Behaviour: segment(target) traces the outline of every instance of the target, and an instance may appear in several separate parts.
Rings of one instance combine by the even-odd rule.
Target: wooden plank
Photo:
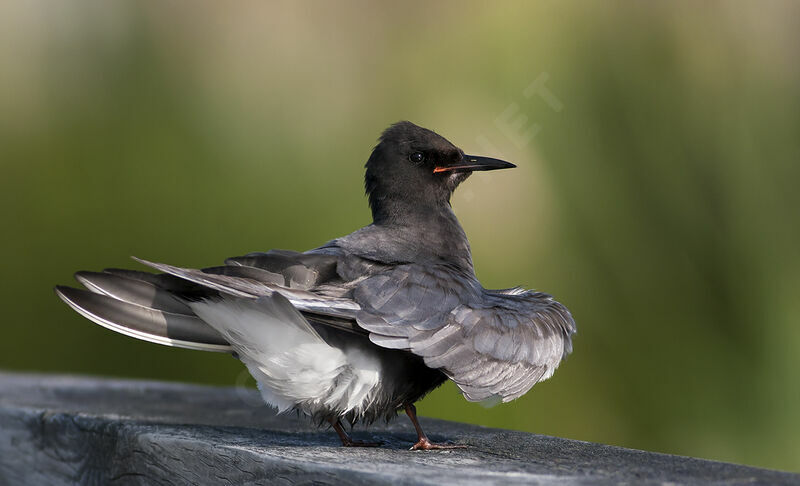
[[[470,446],[466,449],[443,451],[407,451],[416,437],[403,416],[387,425],[354,432],[355,438],[385,441],[383,448],[341,448],[335,432],[312,426],[307,420],[291,415],[277,416],[262,404],[254,390],[197,386],[182,384],[62,376],[0,373],[0,485],[125,484],[494,484],[800,484],[800,475],[704,460],[660,454],[532,434],[479,427],[423,418],[423,424],[434,440],[449,440]]]

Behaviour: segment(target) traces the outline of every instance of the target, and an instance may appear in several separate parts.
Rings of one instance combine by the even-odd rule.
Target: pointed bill
[[[480,156],[468,155],[464,155],[461,161],[455,164],[446,166],[438,166],[434,168],[434,173],[449,172],[483,171],[512,168],[516,168],[516,165],[505,161],[493,158]]]

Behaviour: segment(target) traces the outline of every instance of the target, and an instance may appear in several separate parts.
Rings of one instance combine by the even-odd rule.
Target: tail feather
[[[132,337],[160,344],[199,350],[225,352],[231,352],[232,348],[219,333],[196,316],[171,312],[120,300],[106,293],[99,293],[57,285],[55,291],[62,300],[83,316],[104,327]]]

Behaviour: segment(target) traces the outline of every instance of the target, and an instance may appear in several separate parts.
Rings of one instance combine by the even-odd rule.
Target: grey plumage
[[[546,294],[531,291],[512,295],[485,290],[473,276],[446,266],[409,264],[398,266],[366,279],[355,288],[353,298],[363,308],[356,316],[359,325],[370,332],[371,341],[381,346],[407,350],[422,357],[429,367],[440,369],[460,387],[468,401],[479,401],[499,396],[504,402],[521,396],[541,379],[551,376],[558,364],[571,350],[569,335],[576,331],[568,310]]]
[[[136,338],[161,344],[199,350],[229,352],[232,348],[220,335],[193,314],[189,315],[161,310],[124,301],[111,296],[68,287],[58,286],[55,292],[71,307],[85,317],[107,328]],[[100,290],[94,286],[92,290]]]
[[[338,424],[339,419],[368,422],[393,416],[403,406],[415,422],[413,403],[448,378],[454,381],[469,401],[511,401],[553,374],[561,360],[572,351],[571,337],[576,327],[568,310],[547,294],[519,289],[485,290],[474,275],[469,243],[449,205],[450,194],[474,171],[514,167],[499,160],[468,156],[437,134],[404,121],[387,129],[367,164],[366,186],[374,221],[372,225],[304,253],[276,250],[227,259],[225,265],[197,270],[136,259],[162,274],[113,269],[97,272],[80,272],[75,276],[88,290],[57,287],[57,294],[82,315],[115,331],[154,342],[197,349],[233,352],[242,360],[259,383],[265,400],[281,410],[294,409],[333,424],[346,446],[353,444]],[[414,447],[434,448],[419,428],[420,440]]]

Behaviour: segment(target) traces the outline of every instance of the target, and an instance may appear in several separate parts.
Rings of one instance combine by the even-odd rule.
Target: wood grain
[[[260,403],[254,390],[207,387],[182,384],[46,375],[0,373],[0,485],[133,484],[266,484],[566,484],[800,484],[800,475],[704,460],[653,453],[525,433],[486,428],[423,418],[423,425],[435,441],[450,440],[470,447],[446,451],[407,451],[417,436],[402,415],[389,425],[354,431],[355,438],[385,441],[385,446],[376,449],[342,448],[335,433],[292,415],[277,416]]]

